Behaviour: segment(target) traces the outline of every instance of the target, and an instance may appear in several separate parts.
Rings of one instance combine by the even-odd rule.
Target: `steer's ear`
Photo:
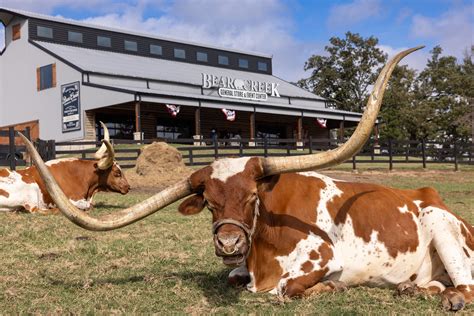
[[[202,194],[197,194],[192,196],[185,199],[180,205],[178,209],[181,214],[186,215],[193,215],[199,213],[204,207],[205,206],[205,202],[204,198]]]

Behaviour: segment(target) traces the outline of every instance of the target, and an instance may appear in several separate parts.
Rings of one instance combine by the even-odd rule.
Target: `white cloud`
[[[230,48],[273,54],[274,74],[287,80],[296,81],[305,76],[303,69],[305,60],[319,48],[315,43],[307,43],[296,40],[292,34],[293,23],[286,13],[286,7],[278,0],[261,0],[256,2],[251,0],[231,1],[221,1],[217,0],[203,1],[177,2],[165,6],[161,8],[164,13],[160,16],[144,18],[144,12],[151,7],[147,2],[140,6],[128,7],[120,13],[112,13],[85,19],[84,21],[89,23],[116,27],[168,37]]]
[[[431,18],[418,14],[413,17],[411,26],[412,36],[419,39],[427,39],[433,41],[435,45],[440,45],[443,49],[444,54],[452,55],[462,59],[464,50],[474,44],[474,16],[472,13],[474,9],[472,2],[470,5],[460,6],[455,5],[451,9],[440,16]]]
[[[380,0],[356,0],[351,3],[336,5],[331,8],[329,15],[327,19],[327,23],[329,28],[340,27],[346,27],[357,23],[372,17],[379,15],[381,11],[381,5]]]
[[[79,0],[81,1],[73,0],[0,0],[0,6],[9,8],[18,9],[29,11],[37,13],[47,14],[51,14],[55,8],[60,7],[66,7],[70,9],[92,9],[96,11],[113,10],[111,9],[117,8],[118,4],[112,0]]]

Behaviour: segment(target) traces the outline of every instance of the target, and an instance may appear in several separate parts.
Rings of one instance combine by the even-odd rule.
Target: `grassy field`
[[[122,229],[104,233],[91,233],[75,226],[61,216],[41,216],[5,213],[0,215],[0,314],[39,313],[109,314],[176,313],[206,314],[210,313],[245,314],[346,314],[442,314],[441,302],[437,297],[402,298],[393,296],[394,290],[360,287],[350,289],[345,293],[327,294],[301,299],[281,301],[269,294],[254,294],[242,289],[231,288],[226,283],[226,277],[229,271],[214,254],[210,229],[210,213],[205,211],[196,216],[184,217],[178,214],[175,204],[142,221]],[[336,170],[327,172],[333,177],[365,182],[372,181],[403,188],[432,186],[438,189],[450,208],[474,224],[474,171],[456,172],[366,172],[355,174]],[[128,195],[102,194],[97,200],[95,214],[124,207],[140,201],[152,193],[144,191],[132,192]],[[463,313],[474,314],[474,304],[465,309]]]

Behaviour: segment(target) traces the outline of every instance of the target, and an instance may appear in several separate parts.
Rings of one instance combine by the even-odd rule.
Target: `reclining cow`
[[[322,169],[342,163],[357,153],[369,137],[378,114],[386,85],[395,66],[403,57],[420,48],[415,48],[399,53],[383,69],[374,87],[360,123],[351,138],[341,147],[326,152],[303,156],[262,158],[250,157],[218,160],[187,178],[136,205],[103,218],[97,218],[77,210],[60,190],[32,146],[28,147],[53,199],[67,218],[85,229],[99,231],[113,230],[133,223],[180,199],[193,194],[180,204],[179,211],[185,215],[196,214],[206,207],[212,212],[212,229],[216,254],[227,265],[238,266],[229,274],[229,283],[245,283],[248,289],[255,292],[266,291],[290,297],[341,289],[348,286],[365,285],[397,288],[400,293],[424,292],[441,294],[444,308],[457,311],[473,300],[474,290],[472,271],[474,264],[474,228],[450,211],[434,189],[402,190],[376,185],[338,181],[308,170]]]
[[[95,194],[100,191],[111,191],[126,194],[130,187],[120,167],[114,160],[114,150],[110,143],[107,129],[104,124],[104,143],[95,154],[96,160],[83,160],[75,158],[65,158],[48,161],[46,164],[71,203],[82,210],[88,210],[92,205],[92,200]],[[13,171],[6,169],[0,169],[0,211],[18,211],[35,212],[45,214],[55,213],[57,209],[37,171],[36,167],[32,166],[23,170]]]

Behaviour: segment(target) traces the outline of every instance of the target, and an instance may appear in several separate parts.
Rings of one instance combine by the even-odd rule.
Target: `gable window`
[[[56,86],[56,64],[49,64],[49,65],[38,67],[36,71],[37,73],[37,90],[39,91],[51,88]]]
[[[68,41],[72,42],[81,43],[83,42],[83,34],[79,32],[69,31],[68,32]]]
[[[133,51],[136,52],[137,50],[137,42],[135,41],[125,40],[124,42],[124,46],[125,50],[129,51]]]
[[[102,36],[97,36],[97,45],[103,47],[111,47],[111,39],[110,37]]]
[[[265,62],[260,62],[259,60],[258,65],[258,70],[261,71],[267,71],[268,69],[267,63]]]
[[[41,26],[37,26],[37,36],[47,38],[53,38],[53,32],[52,28]]]
[[[162,46],[153,44],[150,44],[150,54],[157,55],[162,55]]]
[[[204,62],[208,62],[208,54],[204,52],[197,52],[197,56],[196,54],[197,61]]]
[[[229,60],[228,56],[220,55],[218,57],[218,63],[221,65],[229,65]]]
[[[12,40],[17,40],[21,38],[21,25],[19,24],[17,24],[12,26]]]
[[[184,49],[180,49],[176,48],[174,50],[174,56],[175,58],[184,59],[186,58],[185,50]]]
[[[248,60],[246,59],[239,58],[239,67],[242,68],[248,68]]]

